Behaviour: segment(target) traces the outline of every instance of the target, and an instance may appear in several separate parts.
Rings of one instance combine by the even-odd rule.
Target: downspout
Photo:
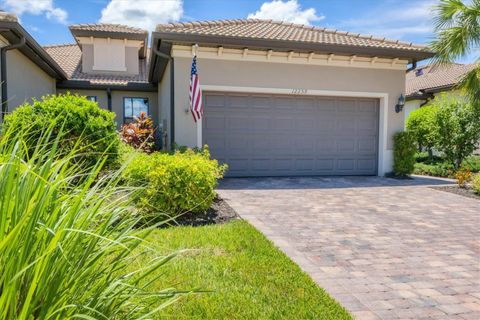
[[[107,106],[109,111],[112,111],[112,102],[111,89],[109,86],[106,90],[107,96]]]
[[[175,93],[174,80],[174,61],[173,57],[162,52],[161,52],[156,48],[152,47],[153,51],[157,56],[165,58],[170,61],[170,147],[173,151],[175,142],[175,99],[174,95]]]
[[[0,48],[0,72],[1,92],[2,114],[0,121],[3,121],[4,117],[8,112],[8,104],[7,71],[6,52],[10,50],[16,49],[24,46],[26,42],[26,37],[22,36],[19,41],[19,42],[15,44],[11,44]]]
[[[175,146],[175,117],[175,101],[174,74],[174,61],[173,57],[171,57],[170,62],[171,62],[170,69],[170,123],[171,128],[170,139],[170,146],[171,150],[174,150]]]
[[[425,101],[420,104],[419,107],[423,107],[424,106],[436,97],[434,95],[433,93],[425,93],[427,94],[427,98],[426,96]]]

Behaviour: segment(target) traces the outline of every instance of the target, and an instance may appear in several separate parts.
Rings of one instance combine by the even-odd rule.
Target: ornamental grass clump
[[[0,139],[0,319],[16,320],[45,319],[150,319],[155,312],[176,300],[180,293],[172,289],[154,290],[149,286],[162,272],[152,272],[164,266],[175,254],[164,256],[156,254],[144,240],[153,228],[136,229],[137,221],[131,213],[131,199],[143,191],[140,187],[122,187],[117,183],[123,169],[98,175],[108,158],[105,154],[96,163],[88,167],[77,165],[72,159],[83,142],[80,138],[66,153],[61,151],[61,135],[54,135],[56,124],[51,124],[39,137],[37,146],[32,150],[26,142],[29,136],[29,130],[19,131],[11,126]]]

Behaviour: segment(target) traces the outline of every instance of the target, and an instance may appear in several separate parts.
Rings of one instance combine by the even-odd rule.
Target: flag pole
[[[197,146],[200,150],[203,147],[202,142],[202,120],[201,118],[196,122],[197,132]],[[198,43],[195,43],[195,56],[197,56],[198,48],[199,47]]]

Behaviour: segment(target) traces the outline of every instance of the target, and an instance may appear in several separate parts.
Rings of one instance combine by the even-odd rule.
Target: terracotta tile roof
[[[18,19],[16,15],[8,12],[2,11],[0,11],[0,21],[17,22],[18,22]]]
[[[67,75],[69,80],[81,80],[88,81],[93,84],[125,85],[129,83],[147,83],[147,59],[139,59],[139,75],[124,75],[83,73],[81,70],[81,50],[77,44],[64,44],[60,45],[45,46],[44,48],[49,55],[57,62]]]
[[[143,34],[149,34],[146,30],[125,25],[117,24],[112,24],[100,23],[98,24],[78,24],[70,25],[69,28],[72,32],[75,31],[82,31],[103,32],[120,33]]]
[[[421,94],[419,90],[428,90],[445,88],[447,90],[454,85],[467,73],[475,67],[475,64],[470,64],[466,65],[460,64],[452,64],[448,65],[429,65],[417,68],[407,73],[406,78],[406,95],[412,97],[417,94]]]
[[[251,39],[280,40],[321,44],[345,45],[362,47],[399,49],[413,51],[427,51],[425,46],[404,42],[379,38],[369,35],[364,35],[317,27],[301,25],[270,20],[250,19],[241,19],[237,20],[224,20],[161,24],[157,26],[156,31],[183,34],[233,37]]]

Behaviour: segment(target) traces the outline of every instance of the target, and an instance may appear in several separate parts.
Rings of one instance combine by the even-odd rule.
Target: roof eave
[[[317,52],[322,53],[345,54],[351,55],[352,54],[390,58],[398,58],[418,61],[430,58],[434,56],[433,52],[426,50],[414,50],[390,48],[367,47],[350,45],[330,44],[322,44],[309,42],[269,39],[264,39],[240,37],[219,36],[191,34],[174,32],[157,31],[152,33],[152,40],[157,38],[168,41],[211,46],[220,46],[238,48],[243,48],[247,47],[254,49],[285,51],[295,50],[303,52]]]
[[[439,93],[440,92],[449,91],[453,89],[458,85],[456,84],[448,84],[450,85],[445,85],[434,87],[422,89],[418,90],[417,92],[406,95],[406,100],[411,100],[422,99],[425,97],[429,96],[429,94]],[[418,92],[422,92],[419,95]]]
[[[21,52],[36,64],[44,71],[51,76],[59,80],[67,79],[67,75],[64,71],[53,59],[33,38],[18,22],[10,21],[0,21],[0,34],[12,43],[17,42],[20,37],[25,37],[26,44],[18,49]]]
[[[64,80],[57,82],[57,88],[64,89],[77,89],[104,90],[108,89],[115,90],[137,91],[146,92],[157,92],[157,87],[151,83],[143,82],[129,82],[125,84],[94,83],[88,80]]]

